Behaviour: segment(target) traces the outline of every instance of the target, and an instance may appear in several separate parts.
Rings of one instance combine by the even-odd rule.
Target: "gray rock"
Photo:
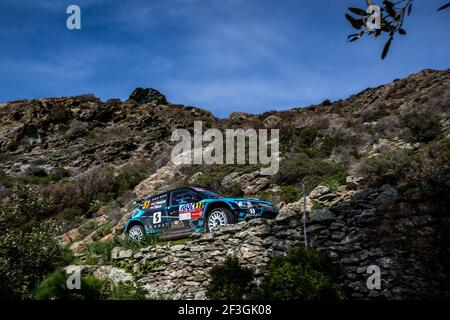
[[[347,176],[346,181],[347,186],[351,188],[356,188],[360,186],[364,180],[364,178],[362,177],[351,176]]]
[[[131,258],[133,255],[133,251],[130,249],[126,250],[123,250],[119,251],[118,258],[118,259],[122,259]]]
[[[377,197],[376,199],[376,203],[378,204],[382,204],[388,201],[392,201],[397,199],[398,197],[398,191],[393,187],[389,185],[383,185],[379,190],[380,192]]]
[[[189,184],[193,184],[196,180],[204,174],[203,172],[197,172],[193,175],[192,175],[188,182]]]
[[[98,278],[109,281],[115,285],[134,282],[133,281],[134,279],[132,275],[125,271],[124,269],[118,268],[111,266],[100,266],[93,271],[93,275]]]
[[[327,208],[320,208],[322,209],[317,209],[312,211],[311,215],[309,217],[309,222],[312,223],[319,223],[330,222],[336,219],[336,216]]]
[[[331,192],[331,190],[329,187],[325,186],[318,185],[314,190],[310,192],[309,197],[312,199],[316,199],[322,196]]]

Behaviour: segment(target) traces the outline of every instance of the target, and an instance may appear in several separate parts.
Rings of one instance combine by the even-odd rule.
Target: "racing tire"
[[[213,231],[222,225],[226,225],[235,223],[235,219],[233,215],[230,210],[223,208],[214,208],[208,215],[206,222],[206,231],[209,232]]]
[[[144,239],[145,235],[145,231],[143,226],[139,224],[135,224],[137,225],[133,225],[128,231],[128,238],[134,241],[140,241]]]

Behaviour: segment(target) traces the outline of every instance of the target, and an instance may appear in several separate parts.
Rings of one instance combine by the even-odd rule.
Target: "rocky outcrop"
[[[213,122],[217,121],[210,112],[195,108],[169,104],[161,93],[153,89],[144,89],[138,88],[131,94],[130,99],[124,102],[114,99],[103,102],[91,95],[71,97],[25,100],[0,104],[0,153],[2,157],[0,169],[11,174],[22,174],[26,165],[39,164],[78,170],[101,164],[110,164],[121,165],[128,162],[150,160],[157,164],[161,161],[160,156],[169,149],[165,143],[170,140],[171,133],[176,127],[191,128],[194,119]],[[163,165],[168,161],[165,157],[162,162],[158,167]]]
[[[140,87],[135,89],[129,97],[130,100],[133,100],[139,103],[148,103],[152,105],[163,105],[167,104],[167,101],[165,96],[163,95],[158,91],[152,88],[140,88]]]
[[[221,185],[226,188],[238,187],[242,189],[245,196],[252,196],[265,189],[269,186],[270,180],[263,176],[261,176],[259,170],[251,173],[246,174],[242,174],[238,172],[234,172],[224,177],[221,182]]]

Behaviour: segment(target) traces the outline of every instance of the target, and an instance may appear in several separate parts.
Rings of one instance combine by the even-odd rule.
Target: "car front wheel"
[[[133,240],[135,241],[139,241],[143,239],[145,234],[145,233],[144,229],[142,225],[135,225],[131,227],[128,232],[128,237]]]
[[[213,209],[208,216],[206,225],[207,227],[207,231],[209,232],[213,231],[217,229],[222,225],[232,224],[234,222],[234,218],[231,212],[228,210],[224,208],[216,208],[218,209]]]

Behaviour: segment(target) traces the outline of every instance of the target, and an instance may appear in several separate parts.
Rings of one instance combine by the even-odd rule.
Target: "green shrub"
[[[326,254],[310,249],[306,249],[302,246],[289,251],[286,257],[275,257],[268,263],[267,272],[260,287],[254,290],[252,296],[253,299],[285,300],[340,300],[345,298],[344,290],[340,286],[341,271]]]
[[[134,286],[135,285],[129,284],[124,284],[116,287],[113,287],[108,297],[108,300],[145,300],[146,298],[146,292],[143,288]]]
[[[260,286],[256,286],[254,281],[253,272],[249,269],[241,266],[236,258],[229,258],[221,265],[214,266],[210,272],[211,280],[207,288],[207,295],[208,299],[225,300],[258,299],[269,300],[340,300],[345,298],[345,291],[340,285],[342,277],[342,271],[339,266],[334,263],[328,255],[310,248],[299,247],[289,250],[287,256],[280,256],[274,257],[268,262],[266,273]]]
[[[77,240],[80,240],[84,238],[96,230],[97,226],[97,224],[95,221],[91,220],[86,220],[83,224],[82,223],[78,229],[79,231],[79,237],[78,235]]]
[[[42,196],[34,187],[16,184],[13,189],[12,198],[9,203],[1,204],[0,207],[0,229],[13,228],[21,227],[22,229],[27,228],[35,221],[39,221],[49,216],[53,209],[54,205],[53,198]]]
[[[36,224],[31,230],[24,231],[18,231],[4,230],[0,231],[0,298],[7,299],[22,299],[29,298],[32,290],[36,285],[44,276],[58,267],[69,263],[73,258],[68,250],[60,246],[56,238],[61,232],[60,226],[55,221],[47,221]]]
[[[159,260],[154,260],[152,261],[145,261],[144,263],[140,264],[140,267],[139,274],[144,275],[159,267],[163,265],[163,263]]]
[[[67,280],[69,276],[64,270],[58,269],[46,277],[36,288],[33,293],[33,298],[37,300],[94,300],[107,299],[110,291],[109,287],[109,283],[89,275],[81,276],[80,289],[73,289],[71,290],[67,288]]]
[[[137,185],[143,180],[147,177],[147,173],[148,169],[145,164],[141,163],[130,163],[120,168],[118,172],[114,175],[113,182],[113,189],[115,193],[114,199],[122,195],[129,190],[133,189]]]
[[[346,181],[347,175],[346,171],[342,171],[330,177],[328,177],[323,180],[322,180],[320,184],[326,186],[330,188],[332,192],[334,192],[341,186],[346,184]]]
[[[71,181],[62,181],[43,187],[41,187],[40,191],[43,196],[48,198],[50,197],[54,199],[54,204],[53,209],[50,213],[53,215],[57,214],[66,219],[71,220],[77,217],[82,215],[88,211],[91,203],[82,196],[82,192],[78,185]]]
[[[419,111],[406,114],[401,119],[402,124],[406,126],[410,130],[412,135],[411,138],[412,142],[428,142],[434,140],[442,134],[442,129],[440,124],[439,117],[435,114],[431,112]]]
[[[2,170],[0,170],[0,185],[2,185],[6,188],[8,189],[12,189],[16,183],[16,179],[12,176],[6,173]]]
[[[281,200],[286,203],[290,203],[294,202],[298,200],[300,195],[298,189],[294,186],[282,186],[281,189]]]
[[[84,200],[84,202],[89,204],[95,200],[105,200],[107,194],[113,190],[114,184],[113,182],[114,178],[114,172],[111,167],[103,166],[96,166],[92,167],[76,176],[73,181],[75,185],[81,192],[81,196]]]
[[[146,292],[140,287],[136,287],[131,284],[123,284],[116,286],[111,285],[108,281],[100,279],[90,275],[82,275],[81,278],[80,289],[73,289],[71,290],[67,288],[67,280],[69,276],[64,270],[59,269],[49,274],[36,288],[33,293],[33,299],[40,300],[144,300]]]
[[[303,153],[300,153],[281,162],[280,170],[276,177],[276,182],[281,185],[293,185],[305,182],[306,191],[309,192],[322,182],[327,181],[331,182],[333,180],[339,183],[345,182],[346,171],[341,163],[322,160],[312,159]]]
[[[300,194],[297,187],[293,185],[290,185],[286,186],[281,186],[279,191],[275,192],[269,191],[271,190],[266,190],[260,193],[258,196],[259,199],[272,202],[275,203],[280,203],[281,201],[286,203],[290,203],[294,202],[298,200],[300,196]]]
[[[51,172],[47,173],[43,167],[36,166],[32,166],[27,169],[24,176],[21,177],[21,179],[24,183],[29,184],[43,185],[47,185],[52,182],[54,182],[70,177],[70,172],[63,168],[54,168]]]
[[[220,300],[241,300],[252,291],[253,272],[249,269],[241,267],[237,259],[228,257],[222,265],[214,266],[210,271],[211,280],[207,288],[207,296],[209,299]]]
[[[145,234],[144,238],[142,240],[138,241],[130,239],[127,237],[123,238],[119,237],[114,237],[111,243],[112,248],[117,247],[122,247],[126,249],[131,249],[133,250],[148,246],[155,245],[162,242],[157,234],[153,235],[154,234]]]
[[[109,262],[110,260],[111,255],[112,247],[111,243],[106,242],[94,241],[87,245],[85,250],[88,256],[89,257],[93,257],[100,258],[105,262]]]
[[[429,175],[433,173],[444,171],[448,169],[450,162],[450,138],[445,138],[438,141],[434,141],[429,144],[423,151],[422,157],[423,159],[423,166],[422,170],[424,174]]]
[[[361,163],[360,172],[370,184],[375,185],[389,184],[396,185],[405,182],[415,181],[418,177],[420,165],[420,160],[414,152],[406,149],[395,149],[366,159]]]
[[[220,181],[221,180],[218,181],[217,177],[215,177],[206,173],[204,173],[193,181],[192,180],[192,185],[199,186],[206,188],[216,189],[219,187]]]

